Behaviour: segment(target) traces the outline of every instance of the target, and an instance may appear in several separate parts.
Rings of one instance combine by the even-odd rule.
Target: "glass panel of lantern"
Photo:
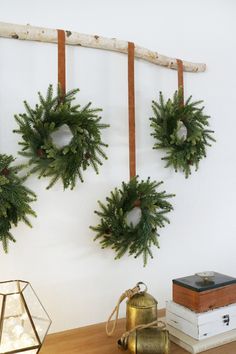
[[[35,328],[41,342],[42,343],[48,331],[51,321],[46,311],[41,303],[38,298],[30,284],[28,284],[28,286],[23,290],[23,294],[33,321]]]
[[[41,309],[37,312],[33,312],[36,314],[40,313],[42,317],[42,306],[33,290],[28,282],[18,281],[0,282],[0,303],[1,307],[0,328],[0,354],[17,353],[37,354],[41,347],[43,339],[46,335],[51,323],[51,321],[45,311],[44,320],[44,327],[37,327],[36,322],[28,304],[28,302],[34,304]],[[29,288],[30,292],[26,292],[27,288]]]

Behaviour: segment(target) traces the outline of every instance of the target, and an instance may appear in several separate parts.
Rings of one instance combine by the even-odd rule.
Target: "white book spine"
[[[228,332],[222,333],[216,336],[205,339],[200,341],[195,339],[191,337],[171,326],[167,324],[167,328],[170,334],[170,340],[172,341],[186,350],[191,353],[194,354],[200,353],[209,349],[217,347],[231,342],[236,341],[236,329],[232,330]]]

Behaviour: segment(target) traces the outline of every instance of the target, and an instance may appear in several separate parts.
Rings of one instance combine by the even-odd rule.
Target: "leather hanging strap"
[[[129,118],[129,157],[130,175],[130,179],[135,176],[136,176],[136,158],[135,133],[135,95],[134,74],[134,55],[135,47],[134,43],[130,42],[128,42],[128,96]]]
[[[59,30],[58,28],[57,32],[58,36],[58,84],[60,85],[62,97],[65,95],[66,91],[66,71],[65,64],[66,66],[65,49],[65,31],[63,30]]]
[[[178,73],[178,90],[182,92],[180,103],[182,105],[184,105],[184,88],[183,71],[183,63],[181,59],[177,59]]]

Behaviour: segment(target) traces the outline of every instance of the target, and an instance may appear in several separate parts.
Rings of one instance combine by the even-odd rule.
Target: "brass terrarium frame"
[[[9,354],[22,353],[30,351],[34,351],[35,354],[40,352],[43,342],[47,334],[51,324],[51,320],[49,316],[29,282],[21,280],[12,280],[8,281],[0,282],[0,302],[1,309],[0,320],[0,354]],[[2,345],[4,345],[2,342],[4,331],[4,325],[6,321],[11,319],[20,320],[22,329],[28,319],[36,344],[14,349],[6,350],[2,351]],[[11,316],[7,314],[7,299],[12,296],[16,296],[19,295],[18,305],[21,309],[20,314],[11,315]],[[34,300],[34,306],[36,305],[40,311],[43,315],[43,317],[40,317],[33,315],[25,295],[26,289],[29,289],[31,293],[30,298]],[[42,333],[41,339],[35,322],[40,321],[46,323],[45,329]],[[4,284],[7,290],[7,285],[14,290],[8,291],[2,291],[1,286],[4,290]],[[25,315],[25,319],[19,319],[24,315]]]

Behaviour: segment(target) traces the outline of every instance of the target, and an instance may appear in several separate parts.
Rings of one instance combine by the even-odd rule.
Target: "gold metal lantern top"
[[[39,353],[41,346],[50,326],[51,321],[48,315],[31,286],[28,282],[19,280],[11,280],[13,281],[0,282],[0,354],[11,354],[20,353],[35,354]]]
[[[144,285],[145,287],[144,291],[139,292],[133,296],[127,301],[126,316],[126,330],[128,331],[132,329],[138,325],[147,324],[157,320],[157,306],[158,302],[153,296],[147,293],[147,288],[145,284],[140,282],[138,285]]]
[[[158,302],[157,301],[153,296],[145,292],[141,292],[137,294],[136,294],[131,298],[127,301],[127,306],[129,306],[134,307],[139,309],[141,308],[145,308],[156,307]]]

